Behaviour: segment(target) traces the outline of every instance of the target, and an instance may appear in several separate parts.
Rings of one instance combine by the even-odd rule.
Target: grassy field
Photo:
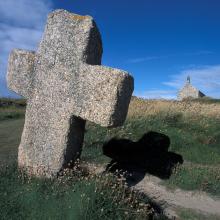
[[[86,132],[82,156],[82,160],[100,164],[105,164],[111,160],[102,154],[102,149],[103,143],[114,137],[125,138],[135,141],[139,139],[143,134],[149,131],[155,131],[168,135],[171,141],[170,151],[180,154],[184,158],[184,163],[176,167],[169,179],[162,181],[166,186],[172,188],[181,188],[187,190],[200,190],[208,193],[213,196],[220,197],[220,104],[219,100],[199,100],[191,101],[187,100],[183,102],[160,100],[146,100],[133,98],[129,108],[128,118],[122,127],[109,129],[101,127],[92,123],[87,123]],[[1,186],[1,192],[7,191],[5,196],[0,194],[0,197],[8,198],[8,210],[16,208],[22,217],[21,211],[26,207],[25,203],[29,200],[33,201],[32,205],[38,210],[40,202],[45,208],[41,214],[46,216],[46,212],[54,218],[58,218],[62,215],[62,211],[54,212],[54,207],[60,210],[63,209],[66,214],[65,218],[70,219],[77,213],[77,219],[91,219],[82,217],[86,212],[89,216],[93,214],[94,219],[98,219],[96,215],[100,215],[100,213],[96,213],[97,208],[96,204],[99,204],[99,209],[104,209],[108,214],[110,219],[114,208],[118,215],[116,219],[138,219],[137,209],[132,209],[133,216],[126,215],[128,209],[130,214],[130,207],[126,202],[117,208],[110,205],[109,204],[112,197],[101,196],[97,199],[92,187],[97,184],[96,179],[90,178],[92,185],[83,187],[84,183],[79,181],[74,180],[72,184],[67,184],[64,180],[64,185],[57,190],[57,182],[46,182],[42,181],[17,178],[18,174],[12,169],[7,168],[10,170],[1,171]],[[24,121],[24,107],[12,106],[7,107],[0,107],[0,161],[7,164],[13,164],[16,159],[17,150]],[[82,210],[76,206],[69,208],[64,204],[77,204],[73,197],[79,196],[82,192],[87,190],[91,193],[85,197],[92,197],[90,204],[83,201],[83,206],[88,207]],[[125,197],[129,197],[129,193],[123,194],[124,189],[119,187],[119,192]],[[19,197],[21,206],[17,207],[17,198]],[[20,191],[22,196],[12,193],[15,191]],[[9,211],[3,215],[10,218]],[[101,183],[99,189],[106,190]],[[30,214],[31,207],[24,212]],[[32,217],[37,213],[31,213],[28,217]],[[7,210],[7,206],[4,206],[1,210]],[[48,205],[46,198],[52,202]],[[100,202],[104,200],[104,205]],[[11,185],[10,182],[15,184]]]
[[[17,162],[17,151],[23,127],[25,107],[16,104],[8,105],[7,102],[12,100],[4,100],[4,106],[0,106],[0,201],[0,219],[70,219],[79,220],[83,219],[87,220],[94,219],[100,220],[117,219],[135,219],[139,220],[146,219],[153,219],[158,220],[167,219],[163,214],[161,209],[157,205],[153,203],[145,196],[131,190],[124,185],[124,178],[119,178],[109,174],[98,176],[89,173],[80,163],[75,165],[74,170],[65,170],[59,178],[52,180],[31,178],[27,176],[22,172],[17,169],[16,160]],[[86,143],[85,149],[84,160],[94,160],[96,152],[99,159],[95,161],[102,163],[108,159],[102,156],[99,150],[95,146],[94,151]],[[97,137],[94,139],[88,136],[85,143],[94,142]]]
[[[132,191],[125,187],[121,179],[117,179],[112,176],[107,176],[107,175],[98,177],[90,174],[80,166],[75,167],[74,171],[64,171],[64,175],[55,180],[29,178],[22,173],[18,171],[16,166],[11,166],[9,167],[1,167],[0,178],[1,179],[0,186],[0,219],[72,219],[77,220],[86,219],[90,220],[95,219],[101,220],[118,219],[135,219],[139,220],[146,219],[167,219],[161,214],[155,215],[154,207],[150,204],[148,199]]]
[[[170,151],[180,154],[184,160],[183,165],[177,167],[169,179],[163,181],[167,186],[173,188],[178,187],[187,190],[202,190],[214,196],[220,196],[220,105],[219,101],[213,101],[210,103],[205,100],[204,103],[200,100],[196,101],[174,102],[157,100],[153,101],[138,99],[134,98],[131,103],[127,120],[123,127],[111,129],[105,129],[93,124],[88,124],[88,131],[86,134],[83,156],[85,159],[89,159],[95,162],[106,162],[107,158],[102,155],[101,147],[103,143],[113,137],[126,138],[133,140],[138,140],[144,133],[153,130],[168,135],[171,141]]]
[[[183,209],[181,210],[180,211],[179,209],[178,214],[181,219],[188,220],[219,220],[219,217],[214,215],[208,215],[207,217],[207,215],[192,211],[193,210]]]

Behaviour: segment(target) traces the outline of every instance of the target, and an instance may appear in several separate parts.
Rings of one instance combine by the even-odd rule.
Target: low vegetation
[[[206,219],[211,220],[219,220],[219,217],[214,215],[207,215],[196,212],[192,210],[187,209],[183,209],[178,211],[178,216],[179,214],[180,219],[185,220],[208,220]]]
[[[183,102],[160,100],[146,100],[134,98],[131,103],[127,120],[123,126],[119,128],[109,129],[102,128],[91,123],[88,124],[83,155],[83,158],[98,163],[103,162],[105,163],[110,160],[102,155],[101,148],[104,142],[114,137],[125,138],[136,141],[145,133],[149,131],[156,131],[165,134],[170,138],[171,144],[169,150],[183,156],[184,163],[176,168],[170,178],[163,181],[167,186],[174,188],[178,187],[187,190],[201,190],[215,196],[220,196],[220,109],[220,103],[210,104],[202,100],[193,101],[187,100]]]
[[[24,114],[26,103],[24,99],[14,99],[4,98],[0,98],[0,121],[10,119],[15,119],[24,117]]]
[[[153,203],[145,196],[129,189],[125,184],[123,176],[114,176],[107,173],[102,175],[98,175],[92,174],[78,163],[75,165],[73,170],[65,170],[57,179],[43,179],[31,178],[25,175],[25,173],[18,170],[16,165],[17,149],[24,122],[24,114],[25,110],[24,106],[17,106],[13,105],[5,105],[0,107],[0,115],[2,116],[0,120],[0,211],[0,219],[92,219],[135,219],[139,220],[146,219],[153,219],[158,220],[167,219],[163,214],[162,210],[157,205]],[[10,112],[11,117],[5,117],[6,112]],[[92,151],[94,156],[87,156],[93,158],[96,153]],[[91,155],[88,149],[87,155]]]
[[[156,214],[155,210],[147,198],[133,191],[129,190],[123,183],[123,178],[116,178],[111,175],[105,174],[107,175],[97,176],[90,174],[78,164],[71,170],[66,170],[56,179],[39,179],[27,177],[25,174],[19,171],[16,166],[11,166],[2,168],[0,174],[1,181],[0,184],[0,219],[85,219],[141,219],[167,219],[161,214]]]
[[[102,181],[98,178],[94,176],[83,175],[83,178],[75,178],[75,174],[67,175],[59,178],[55,181],[49,180],[44,180],[30,179],[20,174],[14,165],[14,161],[16,160],[17,150],[24,121],[25,106],[13,105],[5,105],[0,107],[0,160],[3,167],[0,173],[0,201],[1,219],[11,219],[16,216],[23,218],[48,218],[59,219],[62,217],[68,219],[105,219],[104,216],[108,219],[146,219],[152,217],[156,209],[147,199],[136,195],[132,201],[137,201],[138,204],[146,204],[143,210],[140,207],[128,202],[131,194],[112,177],[101,177]],[[122,127],[109,129],[101,127],[89,122],[87,123],[82,160],[93,163],[106,165],[110,160],[110,158],[105,157],[102,152],[103,143],[114,137],[130,139],[136,141],[145,133],[149,131],[154,131],[165,134],[170,138],[171,144],[169,150],[179,154],[183,157],[184,163],[175,168],[170,178],[162,182],[169,188],[181,188],[185,190],[200,190],[208,193],[214,196],[220,196],[220,107],[219,100],[186,100],[182,102],[161,100],[146,100],[133,98],[129,108],[128,118]],[[116,191],[112,191],[109,185],[105,185],[106,178],[113,178],[108,184],[116,184]],[[161,215],[156,218],[166,218]],[[43,210],[38,214],[36,210]],[[97,188],[100,193],[95,193]],[[188,214],[182,213],[183,217]],[[196,219],[191,215],[192,219]]]

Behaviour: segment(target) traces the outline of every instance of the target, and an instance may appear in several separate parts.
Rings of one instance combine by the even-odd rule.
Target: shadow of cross
[[[7,75],[8,87],[17,93],[27,98],[27,105],[25,121],[21,142],[19,147],[18,160],[19,167],[26,169],[30,174],[50,177],[57,174],[57,173],[80,155],[83,141],[85,125],[85,119],[104,126],[111,127],[122,125],[126,117],[129,103],[133,90],[133,79],[127,72],[120,70],[107,67],[101,66],[102,47],[101,36],[91,16],[82,16],[70,13],[64,10],[57,10],[49,14],[43,38],[36,53],[16,49],[11,52],[9,59],[8,71]]]

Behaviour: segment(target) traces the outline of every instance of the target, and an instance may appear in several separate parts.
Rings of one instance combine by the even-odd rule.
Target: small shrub
[[[179,112],[167,112],[165,113],[161,113],[161,116],[160,115],[159,114],[159,119],[160,117],[162,118],[162,121],[169,126],[176,127],[180,127],[182,122],[183,114]]]
[[[186,190],[199,190],[204,191],[218,197],[220,196],[220,168],[218,167],[212,167],[193,164],[187,164],[189,165],[185,165],[177,167],[174,172],[170,179],[165,181],[165,184],[170,187],[179,187]]]
[[[67,169],[63,171],[57,179],[45,179],[29,178],[24,172],[18,171],[16,166],[5,167],[1,167],[0,174],[0,219],[70,219],[79,220],[84,219],[91,220],[95,219],[99,220],[118,219],[129,219],[133,220],[152,219],[166,219],[162,214],[156,213],[154,209],[147,199],[133,191],[124,185],[124,181],[123,177],[117,178],[109,174],[98,176],[90,173],[84,168],[79,165],[81,164],[76,164],[73,169]]]

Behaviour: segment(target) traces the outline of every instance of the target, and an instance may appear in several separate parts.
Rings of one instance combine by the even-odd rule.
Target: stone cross
[[[133,89],[133,79],[128,73],[124,71],[103,66],[101,66],[102,46],[101,37],[97,27],[91,16],[82,16],[70,13],[64,10],[57,10],[49,14],[43,38],[36,53],[34,52],[16,49],[11,52],[8,65],[7,80],[9,88],[27,99],[27,106],[26,110],[25,123],[18,154],[18,163],[20,168],[24,168],[31,174],[38,176],[43,176],[50,177],[55,175],[73,161],[80,156],[84,135],[85,121],[89,120],[102,126],[111,127],[122,125],[126,117],[129,104]]]

